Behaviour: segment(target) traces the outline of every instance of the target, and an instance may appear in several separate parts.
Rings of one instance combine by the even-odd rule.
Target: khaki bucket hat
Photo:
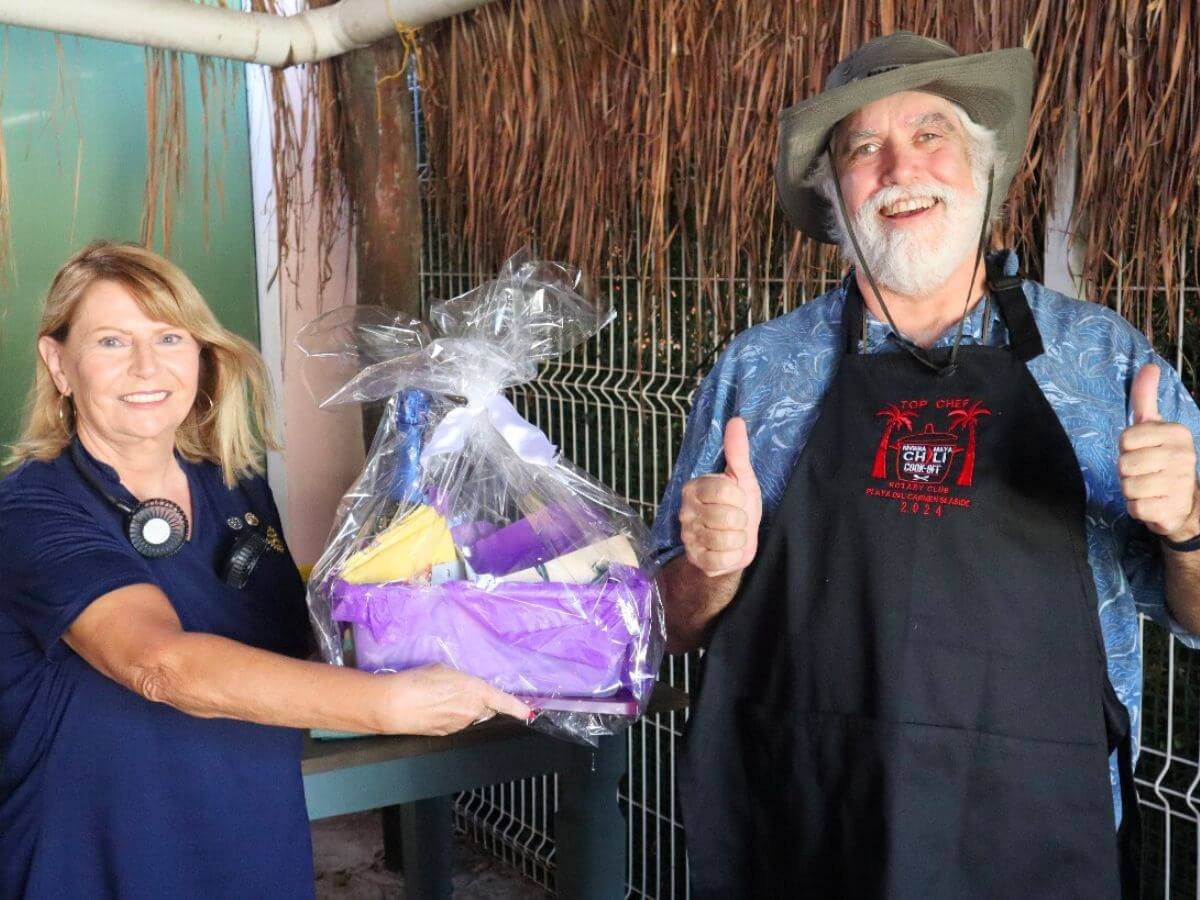
[[[811,238],[826,243],[837,243],[831,206],[819,191],[807,184],[818,158],[826,149],[836,123],[869,103],[902,91],[926,91],[959,104],[977,123],[995,131],[999,157],[995,169],[991,213],[999,208],[1022,161],[1026,144],[1034,77],[1034,55],[1024,47],[962,56],[946,43],[907,32],[898,32],[867,42],[838,63],[828,76],[823,92],[782,112],[776,173],[779,200],[789,220]]]

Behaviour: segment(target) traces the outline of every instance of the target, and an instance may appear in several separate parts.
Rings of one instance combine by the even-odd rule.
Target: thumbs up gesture
[[[761,492],[750,461],[749,442],[745,421],[734,417],[727,424],[724,436],[725,473],[701,476],[688,482],[683,488],[680,513],[681,535],[688,560],[707,576],[713,577],[743,570],[753,559],[757,549],[758,530],[762,514]]]
[[[1134,423],[1122,432],[1119,444],[1118,472],[1130,515],[1146,524],[1151,531],[1170,540],[1183,541],[1200,533],[1200,518],[1197,507],[1196,450],[1191,432],[1183,425],[1162,421],[1158,409],[1159,366],[1150,364],[1142,367],[1135,376],[1130,393]]]

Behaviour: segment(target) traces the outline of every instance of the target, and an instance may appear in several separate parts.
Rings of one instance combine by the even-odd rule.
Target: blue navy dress
[[[163,560],[142,559],[124,536],[123,516],[84,481],[67,452],[47,463],[27,463],[0,482],[0,898],[122,898],[302,898],[314,896],[312,854],[300,769],[301,732],[223,719],[201,719],[144,699],[100,674],[62,642],[63,634],[90,602],[122,586],[147,582],[163,589],[187,631],[211,633],[293,657],[307,656],[311,642],[300,578],[288,552],[266,552],[243,591],[227,587],[216,572],[236,534],[229,520],[250,518],[282,531],[266,481],[256,476],[228,490],[216,466],[183,462],[190,485],[193,511],[192,536],[177,555]],[[113,469],[86,456],[112,495],[131,500]]]

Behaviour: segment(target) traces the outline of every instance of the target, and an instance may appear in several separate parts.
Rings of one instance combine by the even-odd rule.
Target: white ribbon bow
[[[461,451],[479,416],[486,415],[491,425],[522,460],[539,465],[551,465],[555,460],[557,448],[540,429],[522,417],[502,393],[490,395],[483,403],[473,402],[450,411],[436,427],[421,453],[422,464],[437,455]]]

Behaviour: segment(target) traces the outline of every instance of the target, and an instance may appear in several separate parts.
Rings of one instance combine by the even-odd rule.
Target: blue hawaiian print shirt
[[[1162,418],[1186,425],[1200,442],[1200,412],[1173,368],[1154,352],[1145,336],[1117,314],[1104,307],[1068,297],[1026,279],[1023,288],[1044,342],[1045,352],[1027,366],[1059,418],[1075,450],[1086,486],[1086,530],[1111,683],[1130,714],[1136,755],[1141,722],[1142,665],[1137,612],[1143,612],[1191,647],[1200,647],[1200,638],[1186,632],[1170,615],[1165,600],[1161,553],[1157,539],[1127,512],[1116,469],[1119,435],[1131,422],[1128,398],[1130,382],[1140,367],[1151,362],[1160,365],[1159,408]],[[726,420],[739,415],[747,421],[753,466],[763,494],[763,529],[768,528],[842,354],[841,317],[849,276],[840,286],[789,313],[739,334],[705,379],[696,394],[677,461],[652,529],[661,563],[682,551],[678,518],[682,485],[693,477],[723,471],[723,434]],[[867,352],[898,351],[891,328],[868,314]],[[980,343],[986,304],[977,302],[965,325],[963,343]],[[1003,345],[1008,340],[1001,316],[991,305],[988,344]],[[1120,820],[1120,797],[1115,754],[1111,767],[1115,808]],[[1014,276],[1019,266],[1015,253],[1007,253],[1005,271]],[[951,346],[956,328],[950,328],[934,346]]]

